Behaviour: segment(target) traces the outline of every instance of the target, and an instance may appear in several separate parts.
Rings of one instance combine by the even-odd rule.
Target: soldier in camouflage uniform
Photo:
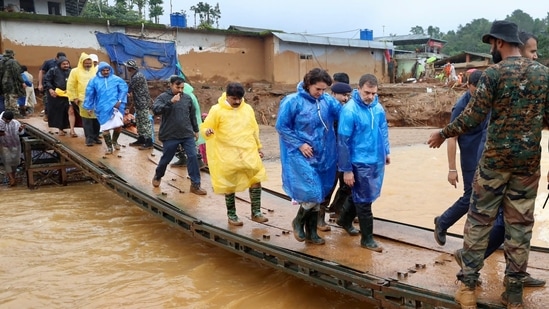
[[[500,205],[502,205],[505,225],[505,236],[504,247],[507,264],[504,281],[506,289],[502,296],[502,303],[511,308],[523,308],[522,301],[523,279],[527,274],[527,266],[534,221],[534,208],[540,176],[541,134],[545,121],[549,120],[549,69],[533,60],[521,57],[520,50],[522,43],[519,38],[516,24],[505,21],[494,21],[490,33],[483,36],[483,42],[491,45],[493,59],[496,64],[485,70],[477,85],[478,88],[464,112],[442,130],[432,133],[428,141],[429,147],[438,148],[446,138],[457,136],[480,124],[486,116],[491,111],[486,144],[475,175],[473,186],[473,193],[465,227],[463,248],[455,252],[456,259],[462,267],[462,274],[457,277],[462,283],[455,295],[457,301],[464,308],[476,308],[476,286],[488,243],[488,237]]]
[[[6,50],[3,55],[2,62],[0,65],[0,88],[5,100],[5,110],[13,112],[15,118],[23,118],[19,111],[19,106],[17,101],[19,97],[25,97],[25,89],[24,81],[21,74],[22,72],[20,64],[14,59],[14,54],[13,50]]]
[[[149,111],[151,106],[151,98],[149,93],[148,86],[145,76],[141,73],[135,60],[131,59],[124,63],[124,64],[131,75],[129,86],[129,92],[133,98],[135,109],[135,119],[138,135],[138,140],[128,145],[133,146],[138,146],[140,150],[150,149],[153,148],[152,135],[152,126],[149,115]]]

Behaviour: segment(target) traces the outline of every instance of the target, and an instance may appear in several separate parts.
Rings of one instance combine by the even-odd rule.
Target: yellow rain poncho
[[[259,153],[262,146],[259,139],[259,129],[253,109],[243,100],[238,108],[231,107],[226,101],[226,96],[224,92],[216,105],[212,106],[204,122],[200,127],[200,133],[206,140],[206,149],[212,184],[214,192],[218,194],[224,194],[244,191],[254,184],[266,180],[266,172]],[[214,133],[209,136],[205,136],[206,129],[212,129]]]
[[[72,69],[67,82],[67,89],[66,93],[68,97],[71,102],[77,99],[79,100],[80,114],[81,117],[90,118],[96,118],[94,113],[89,114],[88,111],[83,108],[82,107],[85,97],[85,93],[88,82],[93,78],[94,78],[97,72],[97,67],[93,67],[89,70],[85,70],[83,62],[87,59],[91,59],[89,55],[83,52],[82,52],[79,59],[78,63],[77,68]]]

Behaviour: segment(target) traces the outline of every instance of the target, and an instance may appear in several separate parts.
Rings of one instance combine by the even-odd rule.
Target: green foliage
[[[137,6],[138,10],[137,9],[140,18],[143,19],[144,15],[143,12],[145,5],[146,7],[147,0],[130,0],[130,6],[133,7],[133,5]]]
[[[198,28],[203,29],[209,29],[213,28],[214,22],[218,28],[221,15],[220,7],[218,2],[213,8],[209,3],[205,3],[201,1],[195,5],[190,8],[194,13],[195,25],[196,23],[196,16],[199,15],[199,24]]]
[[[410,34],[417,35],[425,35],[425,31],[424,31],[423,27],[419,26],[416,25],[416,26],[410,29]]]
[[[162,9],[163,0],[149,0],[149,17],[153,22],[158,24],[160,16],[162,16],[164,12],[163,7]]]
[[[490,53],[490,45],[482,43],[481,39],[483,35],[489,32],[493,21],[482,18],[480,19],[475,19],[463,26],[459,25],[457,31],[452,30],[447,33],[442,33],[438,27],[430,26],[426,30],[421,26],[417,25],[410,29],[410,34],[420,34],[429,35],[433,38],[448,41],[441,52],[451,56],[466,51],[471,52],[486,53]],[[516,23],[520,30],[532,33],[538,37],[538,53],[541,59],[549,59],[549,21],[549,13],[544,19],[534,19],[528,14],[518,9],[505,17],[506,20]],[[408,50],[414,50],[414,46],[398,47]]]
[[[481,39],[484,34],[489,32],[492,22],[483,18],[481,19],[476,19],[464,26],[459,26],[456,32],[449,33],[443,36],[443,40],[448,41],[442,50],[443,53],[450,55],[454,55],[464,51],[484,53],[490,53],[490,46],[486,44],[482,43]]]
[[[429,26],[427,29],[427,34],[431,36],[431,38],[438,39],[442,39],[442,38],[444,35],[445,34],[441,32],[439,27],[437,27]]]
[[[107,0],[99,0],[95,1],[88,1],[85,6],[82,12],[81,17],[88,18],[98,18],[111,19],[123,22],[137,22],[139,21],[144,22],[137,12],[130,9],[124,3],[124,1],[117,1],[114,6],[109,6]]]

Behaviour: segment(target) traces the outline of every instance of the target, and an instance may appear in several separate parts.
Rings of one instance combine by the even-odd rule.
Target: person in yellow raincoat
[[[211,108],[206,118],[200,127],[200,131],[206,140],[206,148],[213,189],[216,194],[224,194],[227,208],[228,223],[237,226],[244,225],[236,214],[235,199],[235,193],[249,189],[251,204],[252,220],[258,222],[268,222],[267,218],[262,215],[261,208],[261,181],[266,180],[266,172],[262,160],[263,155],[261,151],[262,145],[259,139],[259,127],[256,120],[254,110],[243,99],[245,91],[243,86],[238,83],[229,83],[224,94],[218,99],[218,103]]]
[[[82,118],[82,122],[85,138],[85,144],[88,146],[92,146],[95,144],[102,144],[99,138],[100,125],[94,112],[89,113],[87,110],[82,107],[85,97],[85,92],[89,81],[94,78],[97,72],[97,68],[93,64],[92,56],[82,52],[76,69],[72,69],[67,81],[67,95],[70,102],[78,107],[80,117]]]

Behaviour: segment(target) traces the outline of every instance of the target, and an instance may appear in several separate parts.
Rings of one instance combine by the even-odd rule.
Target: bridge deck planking
[[[377,253],[360,248],[359,243],[360,237],[350,237],[343,230],[332,223],[332,232],[319,232],[326,241],[326,246],[316,246],[297,242],[291,234],[282,231],[291,231],[291,219],[295,216],[296,208],[288,201],[264,192],[262,196],[262,211],[269,221],[266,225],[251,221],[247,192],[237,193],[237,213],[245,223],[243,227],[235,227],[228,224],[225,211],[224,196],[213,194],[208,173],[202,173],[202,185],[208,192],[208,196],[198,196],[189,192],[190,181],[186,178],[186,168],[168,168],[160,188],[154,188],[151,183],[155,167],[161,156],[159,150],[141,151],[132,147],[124,147],[113,155],[104,155],[104,145],[85,146],[83,138],[58,137],[54,134],[55,138],[71,149],[83,155],[91,161],[110,170],[118,177],[142,192],[170,203],[194,218],[256,241],[268,243],[272,245],[318,258],[318,262],[334,263],[379,277],[451,296],[456,291],[455,277],[458,267],[450,253],[461,246],[461,239],[450,236],[446,247],[441,247],[435,244],[430,230],[413,227],[383,220],[376,220],[374,231],[378,240],[384,248],[383,253]],[[501,250],[487,260],[481,274],[484,284],[479,290],[479,299],[486,303],[496,306],[500,305],[500,295],[503,290],[501,282],[505,267],[504,257]],[[529,272],[536,277],[545,278],[549,275],[547,253],[532,252]],[[524,289],[525,307],[534,308],[541,303],[549,303],[548,287],[533,289]],[[40,119],[32,118],[25,121],[44,132],[50,131]],[[120,143],[126,145],[135,140],[122,134]],[[78,134],[83,135],[82,129],[77,129]]]

